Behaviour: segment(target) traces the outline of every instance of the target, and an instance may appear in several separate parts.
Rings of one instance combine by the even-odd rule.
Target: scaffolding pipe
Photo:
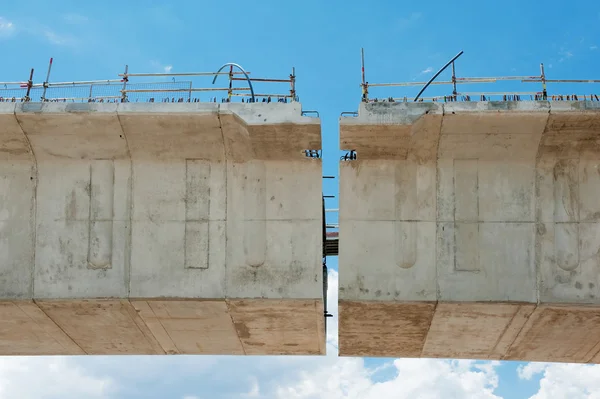
[[[365,72],[364,53],[364,48],[361,48],[361,75],[362,81],[361,85],[362,91],[362,101],[364,102],[368,102],[368,88],[365,76]]]
[[[220,71],[225,67],[228,66],[234,66],[238,68],[242,71],[245,76],[250,88],[252,98],[251,102],[255,103],[255,97],[253,88],[252,83],[248,75],[244,69],[239,65],[235,63],[227,63],[222,66],[219,69],[215,74],[214,72],[214,76],[212,84],[216,84],[215,83]]]
[[[457,95],[457,89],[456,85],[457,83],[456,79],[455,62],[452,62],[452,77],[453,91],[453,95]]]
[[[397,86],[401,87],[408,86],[421,86],[427,84],[427,82],[402,82],[400,83],[372,83],[368,85],[371,87],[393,87]],[[430,84],[433,85],[437,85],[450,84],[453,82],[449,81],[439,81],[435,82],[431,82]]]
[[[104,80],[82,81],[64,82],[44,83],[32,84],[32,87],[41,87],[48,86],[46,87],[68,86],[88,85],[93,84],[106,84],[108,85],[122,82],[122,79],[110,79],[108,80]]]
[[[456,56],[455,56],[437,72],[427,83],[421,90],[414,99],[414,103],[418,100],[421,95],[434,80],[451,64],[453,64],[456,59],[460,57],[463,53],[462,49]]]
[[[547,91],[545,73],[543,63],[540,64],[541,76],[543,91],[543,100],[547,100]]]
[[[270,82],[288,83],[292,82],[292,79],[278,79],[258,78],[250,78],[250,81]],[[236,80],[245,81],[248,79],[244,78],[232,78],[232,80]]]
[[[600,80],[587,80],[565,79],[543,79],[538,78],[534,79],[530,79],[522,80],[522,82],[527,83],[539,82],[562,83],[600,83]]]
[[[230,68],[228,76],[229,76],[229,81],[228,98],[228,102],[231,102],[233,79],[233,67],[234,66],[230,65]]]
[[[29,81],[28,79],[27,86],[27,90],[25,98],[25,101],[29,101],[30,99],[30,93],[33,83],[33,79],[34,69],[32,68],[30,72]]]
[[[140,73],[124,74],[120,74],[117,76],[128,77],[142,77],[163,76],[205,76],[224,75],[228,75],[228,72],[217,73],[211,72],[199,72],[195,73]],[[233,72],[234,76],[235,75],[245,74],[242,72]],[[244,72],[250,74],[252,72]]]
[[[250,97],[254,96],[255,97],[265,97],[284,98],[291,98],[291,96],[290,95],[276,94],[265,94],[255,93],[257,94],[252,93],[248,94],[249,93],[232,93],[232,96],[237,96],[246,97],[250,96]],[[247,87],[246,90],[248,90]]]
[[[157,92],[155,93],[168,92],[193,92],[216,91],[229,91],[229,88],[180,88],[176,89],[129,89],[124,91],[130,93],[152,93]],[[233,88],[230,90],[237,91],[235,90],[242,91],[246,91],[251,89],[247,88]],[[232,95],[236,95],[234,92]]]
[[[295,86],[296,80],[295,67],[292,67],[292,73],[290,76],[290,94],[292,98],[292,102],[295,102],[296,100],[296,90]]]
[[[42,102],[46,101],[46,93],[49,81],[51,70],[53,62],[53,58],[50,58],[49,65],[47,73],[47,76],[45,81],[44,86],[43,92],[41,98]]]
[[[366,82],[365,77],[365,71],[364,52],[364,48],[361,48],[361,69],[362,85],[365,85]]]

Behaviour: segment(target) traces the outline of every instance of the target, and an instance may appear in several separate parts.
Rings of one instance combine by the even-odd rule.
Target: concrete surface
[[[340,163],[340,351],[341,355],[470,358],[600,363],[600,102],[528,102],[384,103],[361,104],[358,117],[340,118],[341,149],[357,151],[357,160]]]
[[[320,149],[320,120],[301,116],[301,104],[130,103],[126,104],[0,103],[0,350],[0,354],[115,354],[119,353],[324,354],[321,253],[322,241],[321,160],[305,158],[304,149]]]

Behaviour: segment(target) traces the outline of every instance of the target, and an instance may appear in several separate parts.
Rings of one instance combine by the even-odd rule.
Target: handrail
[[[361,48],[361,73],[362,81],[360,85],[362,89],[362,102],[387,101],[394,102],[399,100],[404,102],[408,100],[406,96],[400,97],[391,96],[384,99],[369,99],[369,87],[398,87],[423,86],[417,95],[412,101],[432,101],[441,100],[456,101],[462,96],[462,100],[470,101],[470,95],[480,95],[485,102],[485,96],[503,96],[508,97],[512,96],[511,100],[520,101],[520,95],[530,95],[533,100],[555,100],[589,98],[593,101],[598,99],[598,94],[575,95],[571,94],[553,95],[547,94],[546,83],[580,83],[595,84],[600,83],[600,79],[547,79],[544,70],[544,66],[540,63],[540,76],[511,76],[489,77],[456,77],[455,60],[462,55],[464,51],[460,52],[448,62],[426,82],[368,83],[365,78],[364,50]],[[492,92],[487,91],[475,92],[458,92],[457,84],[476,84],[512,81],[523,83],[542,83],[542,91],[520,91]],[[428,97],[422,97],[423,92],[431,85],[452,85],[453,89],[451,94]],[[452,67],[452,75],[451,80],[435,81],[438,76],[451,65]]]
[[[421,95],[438,76],[449,66],[454,63],[454,61],[460,57],[464,52],[462,50],[456,55],[441,68],[425,85],[420,91],[417,95],[414,100],[416,102]]]
[[[280,102],[297,101],[295,89],[295,67],[287,79],[272,79],[264,77],[250,78],[251,72],[244,70],[239,64],[231,63],[226,63],[216,72],[178,72],[144,73],[130,73],[126,64],[124,72],[116,74],[120,79],[50,82],[50,75],[53,70],[53,59],[51,58],[43,82],[33,83],[33,68],[28,80],[0,82],[0,101],[40,101],[99,102],[120,97],[122,102],[154,101],[155,97],[165,96],[162,100],[166,101],[170,93],[179,98],[169,98],[169,102],[200,102],[199,96],[191,97],[194,92],[211,92],[228,91],[227,99],[221,101],[231,102],[233,96],[242,97],[250,97],[247,102],[258,102],[262,96],[264,102],[271,102],[271,100]],[[229,75],[229,87],[206,87],[198,86],[194,77],[211,76],[214,85],[218,75]],[[261,94],[255,92],[254,82],[277,83],[288,83],[291,87],[289,92],[269,89],[261,90]],[[162,79],[132,82],[133,77],[171,77],[174,79]],[[248,87],[233,87],[233,82],[245,79],[248,83]],[[203,97],[203,101],[217,102],[216,96],[209,99]],[[230,66],[230,70],[226,72],[222,71],[226,66]],[[180,80],[174,77],[191,77]],[[234,67],[240,71],[233,71]]]
[[[213,79],[212,84],[215,84],[217,78],[219,73],[224,67],[229,66],[234,66],[241,70],[244,74],[249,85],[251,93],[252,103],[256,102],[255,99],[254,91],[251,80],[245,70],[239,65],[235,63],[224,63],[226,64],[222,65],[216,73],[214,78]],[[234,72],[229,72],[232,73]]]

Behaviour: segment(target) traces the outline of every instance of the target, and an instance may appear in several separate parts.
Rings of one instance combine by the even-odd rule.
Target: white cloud
[[[255,378],[254,377],[252,384],[252,385],[249,391],[242,396],[246,397],[251,398],[256,398],[260,397],[260,387],[257,379]]]
[[[480,364],[470,361],[450,361],[427,359],[397,359],[393,361],[395,376],[383,382],[373,382],[372,371],[365,367],[362,359],[344,358],[337,361],[333,365],[309,371],[301,371],[295,383],[277,388],[275,397],[283,399],[315,399],[319,398],[336,399],[376,399],[392,397],[396,399],[411,398],[435,398],[439,397],[485,399],[500,398],[492,393],[498,383],[498,378],[495,370],[496,364]]]
[[[421,71],[420,74],[427,74],[432,72],[433,70],[433,68],[431,67],[427,67],[427,68]]]
[[[84,369],[66,358],[60,357],[8,357],[0,359],[0,399],[15,398],[27,399],[32,398],[58,398],[73,399],[82,397],[93,398],[103,398],[115,388],[113,380],[107,377],[94,377]]]
[[[598,49],[598,46],[597,45],[593,45],[589,47],[590,50],[594,50]]]
[[[530,397],[530,399],[559,399],[563,398],[567,399],[596,399],[600,398],[600,365],[570,364],[548,363],[530,363],[525,366],[518,369],[519,378],[528,380],[537,375],[541,375],[540,388],[536,394]]]
[[[5,38],[9,37],[13,35],[15,31],[15,25],[10,21],[2,17],[0,17],[0,38]]]
[[[163,73],[171,73],[172,70],[174,65],[161,63],[160,61],[155,60],[151,60],[149,63],[152,70],[156,72]],[[164,79],[164,77],[163,77],[159,79]]]
[[[78,44],[79,40],[77,36],[73,34],[65,34],[57,32],[57,31],[34,18],[27,18],[20,20],[17,28],[15,23],[0,16],[0,39],[10,37],[19,34],[19,35],[24,34],[43,39],[53,45],[68,46],[73,46]],[[75,18],[73,15],[71,18]]]
[[[76,40],[74,37],[67,35],[62,35],[50,29],[46,29],[42,32],[47,41],[51,43],[51,44],[65,46],[72,45],[76,44]]]
[[[334,316],[327,319],[327,333],[328,355],[333,355],[337,356],[338,352],[338,298],[339,276],[337,271],[330,269],[328,270],[327,303],[327,311]]]
[[[544,371],[547,366],[552,363],[533,362],[528,364],[524,366],[520,366],[517,370],[518,375],[520,379],[526,380],[530,380],[537,374]]]

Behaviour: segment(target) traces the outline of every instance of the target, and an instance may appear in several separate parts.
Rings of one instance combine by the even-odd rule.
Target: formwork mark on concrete
[[[326,329],[322,329],[319,320],[323,320],[324,326],[327,322],[326,317],[322,317],[319,311],[318,306],[318,301],[314,301],[315,312],[316,318],[316,325],[315,325],[317,337],[320,337],[323,333],[325,340],[318,339],[318,347],[319,353],[323,353],[327,354],[326,339],[327,341],[326,332],[325,334]],[[325,348],[322,346],[325,345]]]
[[[244,355],[247,355],[246,350],[241,338],[238,333],[235,322],[233,318],[233,317],[229,301],[226,297],[225,299],[225,303],[227,308],[228,314],[232,323],[236,336],[237,337]]]
[[[600,354],[600,338],[599,341],[588,351],[584,357],[584,362],[587,363],[592,363],[595,357],[599,354]]]
[[[30,268],[30,291],[33,298],[35,295],[35,269],[36,261],[37,231],[37,197],[38,175],[38,164],[37,159],[29,138],[16,114],[16,107],[13,111],[13,115],[18,126],[24,136],[32,157],[33,159],[33,171],[35,175],[33,178],[34,179],[33,194],[33,207],[32,211],[33,215],[32,242],[33,249],[32,264]]]
[[[228,168],[227,151],[226,147],[225,134],[223,130],[223,124],[220,116],[221,107],[220,103],[217,107],[217,112],[216,114],[219,125],[219,129],[221,133],[221,137],[223,145],[223,157],[225,165],[225,187],[228,187],[228,174],[227,170]],[[229,304],[227,300],[228,286],[228,280],[226,277],[223,282],[223,287],[224,297],[227,307],[229,312]],[[225,199],[224,213],[225,211],[224,219],[226,222],[228,219],[228,205],[229,197],[226,192]],[[227,222],[225,224],[225,242],[224,244],[226,249],[228,248]],[[227,266],[228,262],[227,255],[228,251],[225,250],[224,259],[225,273],[227,273]],[[240,338],[240,343],[245,355],[245,350],[242,343]],[[210,254],[210,246],[208,251]],[[233,318],[231,318],[232,322],[233,324]],[[209,216],[210,219],[210,213]]]
[[[549,108],[543,130],[537,145],[537,149],[535,161],[534,184],[534,193],[533,193],[535,201],[534,206],[534,218],[536,226],[535,230],[534,247],[534,270],[536,278],[535,281],[536,307],[532,313],[533,314],[540,303],[540,289],[542,282],[540,261],[541,262],[542,251],[540,239],[540,235],[538,231],[539,226],[544,224],[542,221],[540,205],[538,199],[540,196],[540,188],[537,168],[541,158],[542,150],[542,139],[547,132],[550,121],[551,108]]]
[[[535,304],[535,306],[532,310],[526,317],[519,330],[515,335],[515,336],[508,346],[506,352],[502,355],[501,359],[504,360],[510,351],[514,344],[516,340],[520,337],[523,330],[527,324],[531,316],[535,313],[538,308],[538,304]],[[520,306],[514,314],[507,326],[500,338],[502,337],[508,328],[512,323],[512,322],[520,310]]]
[[[67,332],[57,323],[54,320],[43,308],[43,307],[39,306],[36,300],[32,298],[32,301],[35,305],[54,325],[80,349],[84,354],[89,355],[89,353],[84,350]]]
[[[129,204],[128,224],[127,228],[128,232],[126,235],[126,241],[127,255],[124,261],[124,272],[125,284],[127,288],[127,297],[130,298],[131,288],[131,258],[132,254],[131,247],[132,240],[133,210],[134,204],[132,199],[134,186],[134,171],[129,142],[121,119],[120,114],[117,109],[117,119],[121,132],[122,137],[125,141],[129,162],[130,174],[129,172],[128,196],[127,200]]]
[[[132,302],[128,301],[129,305],[133,310],[137,316],[148,330],[151,336],[151,339],[155,340],[158,345],[162,350],[166,354],[168,354],[167,350],[162,345],[158,339],[154,334],[150,328],[147,323],[131,303]],[[153,308],[150,303],[146,301],[148,307],[168,337],[171,341],[178,352],[181,353],[180,349],[177,346],[175,342],[170,335],[168,330],[164,326],[160,318],[155,313]],[[141,329],[142,334],[147,335]]]
[[[429,332],[433,323],[437,309],[439,301],[437,299],[435,303],[434,302],[434,307],[431,312],[431,317],[428,325],[426,330],[425,339],[423,342],[423,346],[421,347],[421,351],[420,356],[422,359],[424,350],[427,344],[427,341],[430,335]],[[436,242],[436,246],[437,248],[437,244]]]

